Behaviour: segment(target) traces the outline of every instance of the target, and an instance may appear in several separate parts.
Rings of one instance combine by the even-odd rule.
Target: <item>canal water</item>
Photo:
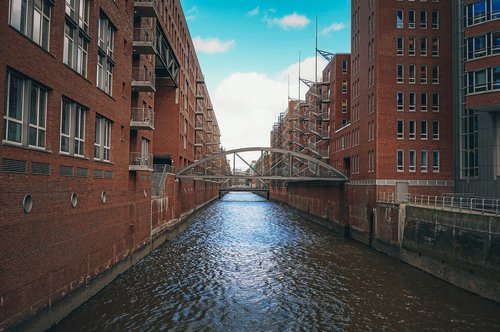
[[[188,229],[160,247],[53,328],[53,331],[307,331],[419,331],[423,330],[470,331],[500,331],[500,305],[459,289],[399,261],[332,233],[321,227],[302,218],[289,209],[249,193],[230,193],[195,217]]]

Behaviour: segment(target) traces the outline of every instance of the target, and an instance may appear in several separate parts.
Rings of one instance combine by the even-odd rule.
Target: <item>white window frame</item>
[[[440,151],[438,150],[433,150],[433,172],[436,173],[440,172]]]
[[[113,93],[113,69],[115,64],[113,59],[114,39],[114,34],[116,30],[110,20],[105,14],[101,13],[98,22],[98,48],[97,71],[97,75],[96,86],[111,96]]]
[[[17,30],[48,52],[50,41],[50,27],[52,3],[48,0],[40,0],[41,8],[37,6],[35,0],[10,0],[9,21],[10,26]]]
[[[427,173],[428,169],[428,154],[427,150],[423,149],[422,151],[421,149],[421,172],[423,173]]]
[[[87,110],[82,106],[65,98],[63,98],[61,109],[60,140],[60,153],[62,154],[79,157],[84,157],[85,149],[85,129]],[[68,115],[67,119],[68,123],[67,128],[67,132],[63,125],[64,114],[67,109]],[[67,140],[67,149],[63,149],[63,140]]]
[[[404,150],[400,149],[398,149],[396,155],[396,164],[397,172],[404,172]]]
[[[404,139],[404,120],[397,120],[397,139],[400,140]]]
[[[3,142],[20,146],[38,149],[45,149],[46,144],[47,107],[48,89],[30,79],[14,73],[8,70],[7,75],[5,102],[4,125],[4,135]],[[13,80],[17,81],[19,91],[17,97],[19,98],[15,113],[13,112],[11,96],[11,91]],[[34,143],[30,141],[32,137],[32,133],[34,133]],[[14,130],[14,136],[11,135]]]
[[[428,138],[428,124],[427,120],[421,120],[420,125],[421,130],[420,133],[420,139],[423,140],[427,140]]]
[[[409,152],[409,172],[416,172],[416,150],[410,149]]]
[[[435,140],[439,140],[440,138],[440,124],[439,120],[433,120],[432,123],[432,139]]]
[[[415,140],[416,138],[416,121],[414,120],[410,120],[409,123],[409,131],[408,135],[409,140]]]
[[[396,94],[396,97],[397,111],[404,111],[404,92],[400,91],[399,90]],[[401,103],[399,103],[399,96],[401,96]]]
[[[111,159],[111,139],[112,121],[96,113],[95,131],[94,154],[94,160],[107,161],[108,163]]]
[[[420,108],[421,112],[427,112],[428,106],[428,93],[426,92],[421,92],[420,97]],[[422,99],[425,94],[425,104],[424,104]]]

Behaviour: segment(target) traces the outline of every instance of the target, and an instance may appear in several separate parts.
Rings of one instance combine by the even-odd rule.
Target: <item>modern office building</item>
[[[475,1],[459,1],[453,2],[453,15],[454,19],[453,30],[453,75],[454,79],[453,94],[454,98],[455,158],[455,175],[456,191],[463,194],[487,197],[500,197],[500,133],[500,0],[477,0]]]

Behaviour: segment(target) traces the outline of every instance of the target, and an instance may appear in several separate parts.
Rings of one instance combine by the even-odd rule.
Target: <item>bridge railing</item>
[[[410,193],[404,195],[403,202],[410,205],[421,206],[429,206],[437,208],[443,208],[462,211],[462,210],[473,211],[483,213],[491,213],[496,215],[500,215],[500,199],[495,198],[463,196],[460,194],[448,194],[439,196],[431,195],[426,195],[408,194]],[[378,194],[378,202],[386,202],[393,203],[397,201],[395,193],[388,193],[382,192]]]

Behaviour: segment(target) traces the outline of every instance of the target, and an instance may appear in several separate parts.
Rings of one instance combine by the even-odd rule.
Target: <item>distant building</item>
[[[455,156],[455,180],[457,192],[479,196],[500,197],[500,52],[500,0],[477,0],[475,1],[459,1],[453,2],[453,40],[454,44],[453,61],[453,90]]]

